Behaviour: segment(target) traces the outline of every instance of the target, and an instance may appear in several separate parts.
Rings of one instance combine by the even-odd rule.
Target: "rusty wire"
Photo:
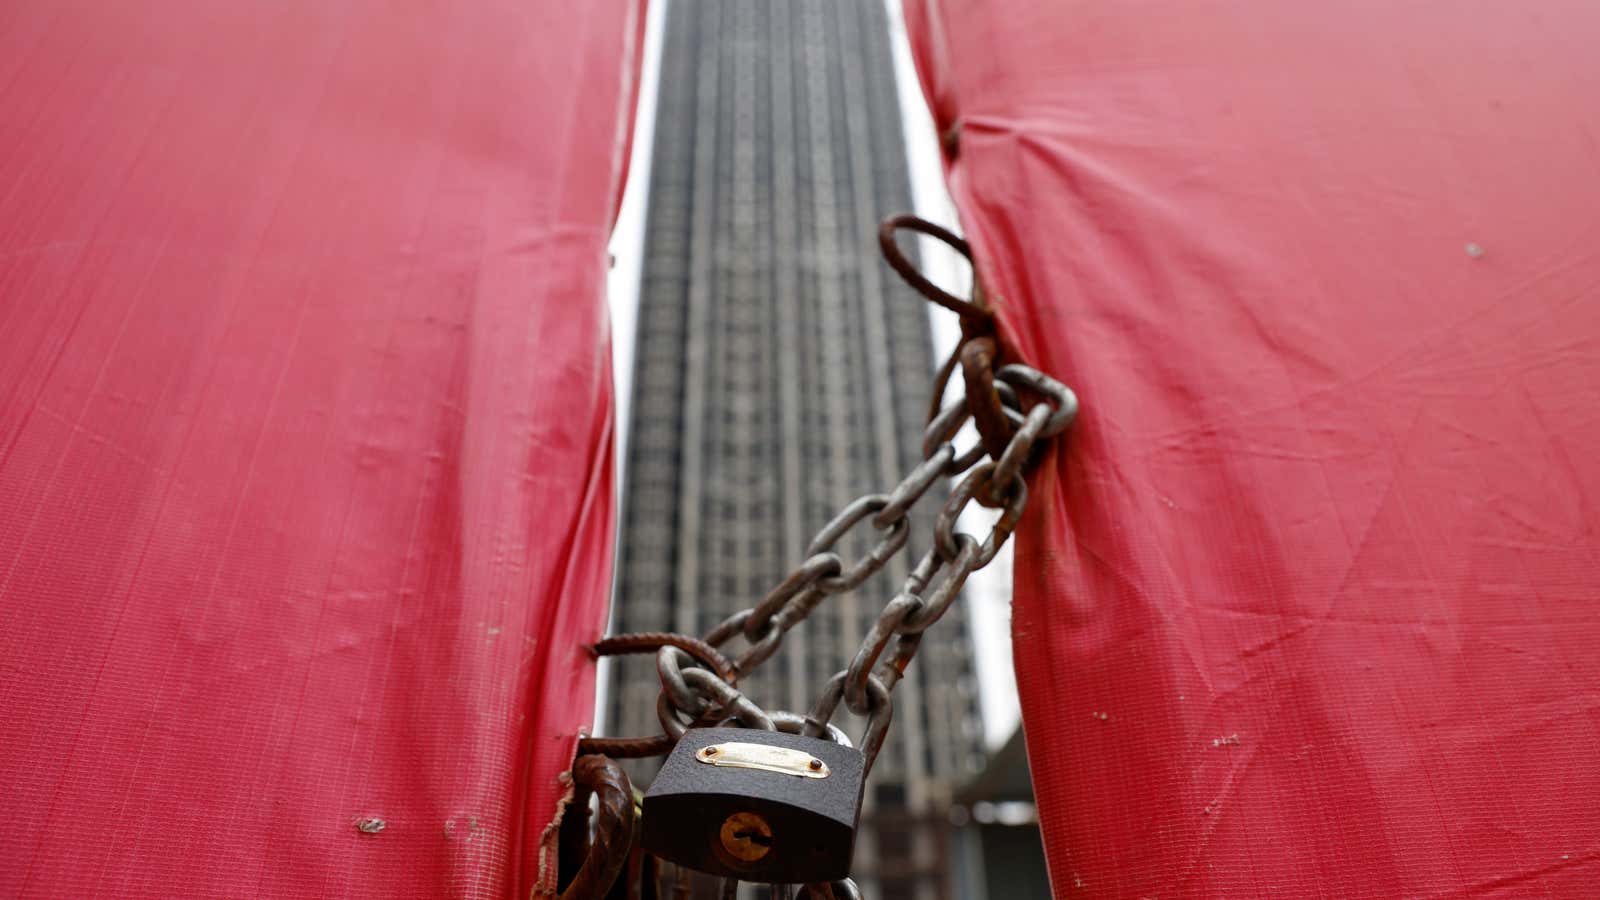
[[[576,790],[573,803],[586,810],[590,793],[597,797],[599,810],[595,829],[581,867],[562,893],[561,900],[583,900],[604,896],[628,861],[630,847],[633,841],[635,808],[632,786],[626,774],[616,763],[602,755],[588,754],[577,757],[572,770]]]

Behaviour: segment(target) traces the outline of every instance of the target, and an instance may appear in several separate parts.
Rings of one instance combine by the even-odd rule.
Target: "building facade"
[[[911,206],[886,16],[880,3],[674,0],[667,13],[648,205],[619,564],[616,631],[674,630],[698,634],[764,596],[800,558],[815,531],[860,494],[887,490],[917,462],[932,367],[927,310],[878,258],[875,229],[882,218]],[[982,765],[979,715],[965,618],[959,611],[940,620],[895,694],[894,727],[869,781],[855,868],[862,887],[885,899],[949,897],[946,858],[950,793]],[[806,712],[829,676],[845,667],[864,633],[908,571],[904,553],[856,592],[829,598],[741,688],[765,707]],[[608,734],[656,732],[657,683],[650,660],[628,659],[612,668]],[[931,541],[931,512],[913,520],[909,553],[913,560]],[[838,723],[858,737],[862,723],[842,714]],[[851,560],[864,549],[859,543],[841,548]]]

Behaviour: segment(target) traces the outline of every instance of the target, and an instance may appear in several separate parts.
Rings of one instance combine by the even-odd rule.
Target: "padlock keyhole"
[[[763,817],[751,812],[736,812],[725,820],[719,830],[719,839],[722,851],[740,865],[749,865],[760,861],[770,853],[774,844],[771,826]]]

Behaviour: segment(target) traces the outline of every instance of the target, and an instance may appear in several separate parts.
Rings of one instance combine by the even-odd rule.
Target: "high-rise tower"
[[[620,556],[617,630],[704,632],[732,612],[756,603],[799,559],[815,530],[858,495],[889,489],[917,462],[932,367],[927,310],[877,258],[876,223],[911,204],[885,10],[878,2],[674,0],[667,13],[646,232]],[[885,899],[945,896],[944,809],[952,784],[975,771],[981,761],[980,731],[966,622],[960,612],[940,620],[895,695],[894,727],[869,781],[855,868],[864,888]],[[908,569],[904,554],[857,592],[829,598],[741,688],[765,706],[805,712],[830,675],[842,669]],[[607,731],[642,735],[656,730],[656,683],[651,665],[635,659],[616,666]],[[911,552],[919,555],[931,539],[931,513],[913,520]],[[842,547],[852,560],[863,548]]]

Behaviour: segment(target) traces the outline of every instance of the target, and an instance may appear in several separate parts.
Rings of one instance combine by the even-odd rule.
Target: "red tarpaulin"
[[[1060,897],[1592,897],[1600,895],[1600,201],[1600,6],[1587,2],[945,2],[910,2],[908,29],[946,148],[951,188],[1008,338],[1023,357],[1076,386],[1085,405],[1068,447],[1038,473],[1017,554],[1013,630],[1024,717],[1055,892]]]
[[[593,669],[582,648],[603,626],[613,517],[608,342],[602,292],[607,234],[621,182],[640,21],[632,0],[564,4],[289,1],[240,3],[49,0],[0,7],[0,734],[0,895],[7,897],[528,897],[577,729],[591,720]]]

